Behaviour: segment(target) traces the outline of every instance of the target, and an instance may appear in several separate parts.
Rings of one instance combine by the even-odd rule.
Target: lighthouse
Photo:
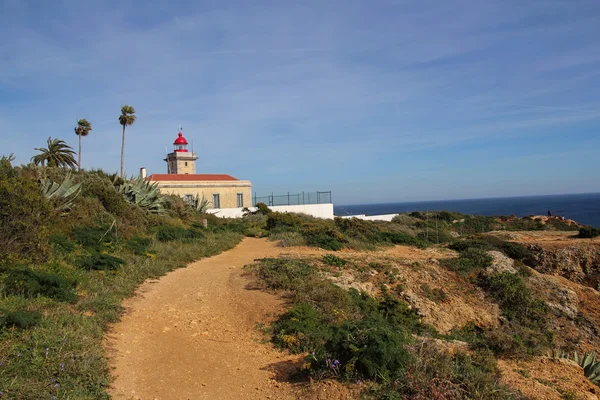
[[[182,133],[180,128],[177,139],[173,142],[174,150],[173,152],[168,154],[164,161],[167,162],[167,170],[168,174],[195,174],[196,172],[195,163],[198,158],[194,152],[188,151],[188,143]]]

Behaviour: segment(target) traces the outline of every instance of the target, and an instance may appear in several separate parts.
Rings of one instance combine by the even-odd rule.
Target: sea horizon
[[[546,215],[549,209],[553,215],[563,216],[585,225],[600,226],[600,192],[581,193],[498,197],[438,200],[393,202],[334,205],[334,212],[335,216],[356,215],[380,215],[402,213],[416,211],[439,211],[443,210],[459,212],[467,214],[492,216],[497,215],[516,215],[520,217],[531,215]]]

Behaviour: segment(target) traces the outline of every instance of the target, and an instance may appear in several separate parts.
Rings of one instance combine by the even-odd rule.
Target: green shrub
[[[304,246],[307,244],[304,238],[301,233],[297,232],[280,232],[276,233],[272,233],[269,235],[269,239],[275,241],[279,241],[279,245],[282,247],[300,246]]]
[[[534,299],[531,291],[525,284],[522,278],[518,275],[507,272],[503,272],[480,277],[480,284],[492,298],[499,302],[501,308],[504,315],[511,320],[522,322],[540,321],[544,319],[547,312],[547,308],[544,302]]]
[[[288,213],[272,212],[268,213],[268,217],[266,223],[266,228],[269,230],[277,229],[282,230],[297,230],[302,224],[302,218],[298,215],[294,213]]]
[[[307,245],[321,248],[326,250],[337,251],[342,250],[343,246],[342,242],[324,233],[320,233],[316,234],[304,235]]]
[[[115,270],[119,268],[120,266],[125,264],[125,260],[117,257],[102,253],[98,253],[94,252],[88,256],[80,259],[79,265],[82,269],[89,270],[101,270],[106,271]]]
[[[318,220],[317,221],[305,223],[301,229],[301,233],[306,241],[307,245],[321,248],[327,250],[337,251],[341,249],[345,240],[341,233],[332,221]]]
[[[406,214],[399,214],[394,217],[393,218],[391,222],[397,224],[407,226],[414,226],[417,221],[419,221],[419,219],[418,219]]]
[[[268,215],[272,213],[272,211],[265,203],[261,202],[260,202],[255,205],[255,206],[257,209],[255,213],[258,214],[264,215]]]
[[[332,254],[325,254],[327,255],[323,255],[321,260],[324,264],[333,266],[342,267],[348,264],[348,261]]]
[[[247,225],[242,222],[237,221],[239,220],[227,220],[226,222],[214,228],[215,233],[216,232],[225,232],[225,231],[238,233],[244,235],[247,233]]]
[[[82,196],[98,199],[106,210],[108,212],[118,216],[125,214],[130,205],[127,202],[119,192],[115,188],[110,178],[104,174],[93,173],[79,174],[82,184]]]
[[[404,347],[408,340],[406,333],[388,324],[380,317],[374,315],[358,320],[349,320],[338,326],[334,327],[332,337],[324,346],[325,354],[339,361],[341,369],[346,377],[352,379],[358,379],[365,378],[385,381],[396,378],[400,378],[410,359],[409,353]]]
[[[600,229],[590,226],[584,226],[579,229],[579,232],[578,237],[581,238],[594,238],[598,236],[600,236]]]
[[[267,287],[273,289],[292,290],[301,285],[303,280],[316,272],[314,267],[301,260],[273,258],[260,259],[258,264],[254,266],[258,278],[266,283]]]
[[[61,301],[73,302],[77,298],[74,290],[75,286],[75,282],[59,275],[40,271],[36,271],[29,269],[20,269],[18,270],[11,270],[3,280],[2,284],[4,291],[7,295],[19,295],[31,298],[39,296],[43,296],[55,299]]]
[[[299,303],[294,306],[288,311],[279,317],[272,327],[274,334],[272,338],[274,344],[281,348],[287,349],[294,353],[308,352],[320,347],[330,338],[332,334],[330,325],[324,320],[323,315],[310,304],[306,303]]]
[[[460,252],[459,257],[454,259],[448,259],[442,260],[442,265],[443,265],[457,273],[466,275],[486,268],[492,265],[493,258],[486,251],[476,248],[470,247]]]
[[[33,179],[21,175],[10,165],[10,158],[3,157],[0,166],[0,264],[11,260],[18,259],[26,261],[40,261],[45,259],[49,251],[48,238],[48,228],[51,224],[55,215],[52,206],[41,193],[38,182]]]
[[[85,248],[95,251],[102,251],[108,243],[115,242],[116,240],[113,227],[104,225],[106,226],[85,226],[75,227],[72,232],[72,236],[74,240]]]
[[[18,310],[20,311],[5,312],[0,317],[0,328],[11,328],[13,327],[21,329],[27,329],[33,327],[37,325],[41,322],[41,315],[39,312],[23,310]]]
[[[200,229],[194,228],[187,228],[179,226],[165,225],[159,227],[156,234],[156,238],[161,242],[167,242],[177,240],[185,240],[198,239],[204,237],[204,233]],[[218,229],[217,231],[224,231],[228,229]]]
[[[382,231],[381,231],[376,223],[372,221],[368,221],[356,218],[339,218],[335,218],[335,224],[345,237],[361,241],[375,244],[386,241]]]
[[[73,241],[66,235],[62,233],[55,233],[50,235],[49,240],[50,244],[55,248],[65,253],[73,252],[78,248],[77,244]]]
[[[394,381],[380,385],[373,385],[368,391],[369,398],[386,399],[485,399],[507,400],[525,399],[521,395],[511,389],[500,384],[500,375],[494,358],[488,355],[475,353],[471,354],[460,353],[452,354],[440,350],[438,346],[431,339],[422,343],[412,351],[413,358],[406,368],[406,373],[401,380]]]
[[[136,255],[144,255],[148,253],[149,249],[153,242],[152,238],[136,236],[134,236],[127,241],[124,247],[132,252]]]
[[[385,241],[389,242],[395,245],[411,245],[420,248],[426,248],[428,245],[427,241],[423,240],[422,238],[416,237],[403,232],[383,232],[382,235]]]

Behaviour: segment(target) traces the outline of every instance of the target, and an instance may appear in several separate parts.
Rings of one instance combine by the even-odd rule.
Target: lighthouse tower
[[[196,174],[195,162],[198,158],[194,152],[188,152],[188,141],[184,138],[180,128],[177,139],[173,143],[174,147],[174,151],[168,154],[164,161],[167,162],[168,174]]]

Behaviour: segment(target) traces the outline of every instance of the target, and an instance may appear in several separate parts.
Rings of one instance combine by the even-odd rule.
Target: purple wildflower
[[[54,388],[58,388],[59,386],[59,385],[57,382],[54,386]]]
[[[61,363],[60,366],[61,371],[63,371],[64,373],[65,368],[65,364],[63,363]]]

